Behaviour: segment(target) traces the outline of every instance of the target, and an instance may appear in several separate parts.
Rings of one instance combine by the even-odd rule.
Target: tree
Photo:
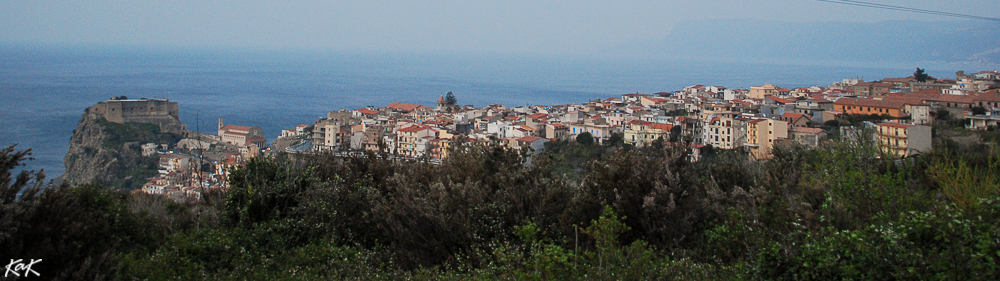
[[[976,106],[978,107],[973,107],[971,110],[973,115],[985,115],[986,113],[986,109],[983,107]]]
[[[593,144],[594,140],[592,134],[588,132],[584,132],[577,135],[576,140],[577,143],[583,145],[589,145]]]
[[[925,70],[918,67],[916,70],[913,75],[917,81],[922,83],[927,81],[929,77],[930,76],[925,73]]]
[[[449,105],[453,105],[457,104],[457,100],[456,98],[450,90],[446,95],[445,98],[446,104]]]
[[[624,144],[624,137],[622,133],[612,133],[609,138],[607,142],[608,147],[609,146],[619,146],[623,144]]]

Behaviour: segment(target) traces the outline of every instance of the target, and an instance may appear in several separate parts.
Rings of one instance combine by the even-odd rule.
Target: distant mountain
[[[613,52],[631,52],[665,58],[767,60],[825,61],[842,62],[892,62],[896,63],[919,62],[1000,64],[1000,24],[980,21],[931,22],[911,21],[886,21],[870,23],[848,22],[811,22],[803,23],[743,20],[700,20],[685,22],[677,25],[668,37],[661,41],[619,46]]]

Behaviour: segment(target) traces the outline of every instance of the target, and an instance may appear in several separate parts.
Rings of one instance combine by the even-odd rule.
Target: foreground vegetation
[[[526,157],[526,153],[494,146],[468,146],[440,165],[393,161],[375,154],[348,159],[322,155],[299,159],[255,159],[231,175],[231,189],[225,194],[207,194],[199,205],[178,205],[158,196],[132,195],[94,185],[42,189],[43,174],[0,173],[0,258],[45,258],[35,269],[48,278],[73,279],[501,279],[746,280],[769,279],[924,279],[997,280],[1000,255],[1000,151],[995,142],[968,146],[938,141],[933,153],[903,160],[880,154],[874,145],[832,142],[812,151],[798,146],[777,147],[773,160],[753,161],[737,151],[719,151],[695,163],[687,162],[685,149],[671,146],[638,148],[560,143],[555,152]],[[10,171],[28,155],[11,147],[2,151],[2,171]]]

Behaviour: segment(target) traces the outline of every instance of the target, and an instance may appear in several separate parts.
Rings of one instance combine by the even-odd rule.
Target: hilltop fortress
[[[106,101],[103,101],[87,109],[87,113],[92,113],[104,118],[108,121],[121,124],[129,122],[155,124],[159,126],[161,132],[168,133],[183,134],[186,130],[186,126],[180,122],[178,106],[177,102],[171,102],[167,99],[149,99],[145,98],[137,99],[128,99],[124,97],[113,97]]]

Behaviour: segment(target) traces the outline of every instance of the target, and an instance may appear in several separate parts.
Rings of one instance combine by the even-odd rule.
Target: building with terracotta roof
[[[1000,109],[1000,90],[995,89],[978,95],[973,98],[973,105],[976,106],[982,107],[985,109]]]
[[[956,116],[961,116],[963,111],[970,110],[974,107],[976,96],[970,95],[955,95],[943,94],[941,90],[924,90],[905,95],[906,97],[917,98],[924,100],[924,103],[933,107],[938,111],[945,110],[949,112],[949,114]]]
[[[764,104],[787,105],[785,104],[795,104],[795,102],[794,101],[774,96],[767,96],[766,100],[765,98],[764,100]]]
[[[420,110],[434,110],[431,108],[426,106],[413,104],[403,103],[397,102],[393,102],[385,107],[395,111],[403,113],[408,113]]]
[[[641,105],[646,106],[654,107],[659,106],[666,104],[670,102],[670,99],[664,98],[660,98],[649,96],[642,96],[639,101]]]
[[[222,142],[227,143],[241,147],[246,146],[248,140],[255,138],[263,138],[264,136],[260,127],[254,126],[250,127],[246,126],[231,125],[223,125],[223,118],[218,118],[218,136]]]
[[[379,115],[379,111],[368,108],[362,108],[355,110],[352,112],[355,117],[363,119],[371,119],[375,118]]]
[[[787,122],[794,127],[808,127],[810,121],[809,117],[803,114],[797,113],[785,113],[777,118],[778,119]]]
[[[544,143],[551,141],[549,139],[531,136],[523,136],[525,137],[515,138],[510,144],[517,148],[526,147],[531,148],[534,153],[540,153],[546,151]]]

